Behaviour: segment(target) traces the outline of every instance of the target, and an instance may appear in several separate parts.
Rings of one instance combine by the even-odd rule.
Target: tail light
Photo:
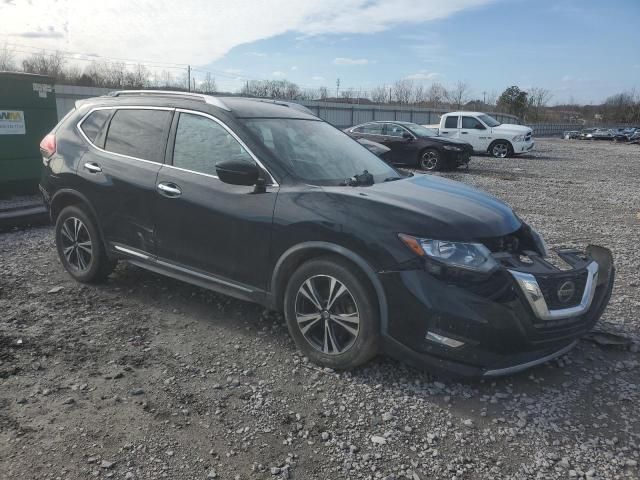
[[[44,158],[50,158],[56,151],[56,141],[55,134],[49,132],[43,139],[40,144],[40,151]]]

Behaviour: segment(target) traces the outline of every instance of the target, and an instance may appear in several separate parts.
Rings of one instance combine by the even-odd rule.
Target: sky
[[[144,63],[182,75],[186,64],[192,65],[197,78],[211,71],[220,88],[232,91],[250,79],[286,79],[306,88],[327,87],[334,93],[338,77],[341,89],[351,88],[365,92],[379,85],[388,85],[399,79],[409,79],[428,88],[435,81],[449,87],[462,80],[470,86],[473,99],[498,94],[510,85],[547,88],[552,94],[551,103],[598,103],[614,93],[640,88],[640,0],[325,0],[237,0],[233,2],[213,0],[114,0],[98,2],[82,0],[0,0],[0,49],[4,44],[19,56],[36,48],[64,51],[69,63],[83,64],[100,57]]]

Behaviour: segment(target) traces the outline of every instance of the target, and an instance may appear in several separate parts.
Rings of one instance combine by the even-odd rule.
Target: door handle
[[[96,173],[103,172],[101,168],[97,163],[93,162],[88,162],[84,164],[84,168],[90,172],[92,173]]]
[[[468,132],[463,132],[465,131],[461,132],[461,134],[468,134]]]
[[[181,196],[182,192],[180,188],[175,184],[166,182],[162,182],[157,185],[157,190],[163,195],[167,197],[173,198]]]
[[[450,132],[446,131],[441,131],[442,134],[447,134]]]

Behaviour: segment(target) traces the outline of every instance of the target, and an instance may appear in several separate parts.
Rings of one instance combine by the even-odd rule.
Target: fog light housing
[[[458,348],[464,345],[464,342],[432,332],[427,332],[427,333],[425,338],[430,341],[452,348]]]

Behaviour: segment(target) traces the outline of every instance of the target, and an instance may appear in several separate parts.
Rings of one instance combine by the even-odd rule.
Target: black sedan
[[[390,156],[390,163],[402,165],[416,166],[422,169],[431,171],[438,170],[454,169],[462,165],[468,165],[473,149],[471,145],[465,142],[448,138],[439,137],[437,131],[414,123],[397,121],[390,122],[376,121],[355,126],[344,130],[350,136],[357,139],[364,139],[379,143],[391,149]]]

